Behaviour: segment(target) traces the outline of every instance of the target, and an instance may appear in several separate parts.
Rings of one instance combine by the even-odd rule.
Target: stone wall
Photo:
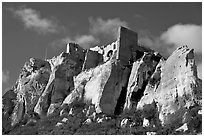
[[[97,52],[98,51],[87,50],[85,57],[85,60],[83,66],[83,70],[84,70],[96,67],[97,66],[101,63],[103,62],[103,55]]]
[[[109,60],[110,60],[111,57],[114,53],[120,51],[118,50],[119,46],[118,41],[116,41],[108,45],[102,47],[103,49],[103,61],[105,62]],[[118,59],[118,58],[118,52],[116,56],[117,56],[116,58]]]
[[[82,48],[77,44],[73,43],[68,43],[67,46],[67,52],[65,53],[67,53],[71,56],[68,58],[70,58],[75,61],[81,63],[79,64],[83,64],[85,57],[86,50]]]
[[[122,27],[120,27],[119,31],[119,35],[118,39],[119,43],[119,53],[118,58],[120,59],[121,63],[125,65],[125,64],[129,64],[129,60],[131,59],[133,55],[132,56],[132,52],[135,52],[137,49],[137,44],[138,38],[137,33],[134,32],[126,28]]]

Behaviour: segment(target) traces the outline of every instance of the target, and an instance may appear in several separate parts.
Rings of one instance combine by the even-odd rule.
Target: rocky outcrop
[[[137,109],[141,109],[147,113],[144,118],[151,119],[156,119],[161,122],[161,125],[172,125],[176,126],[186,123],[188,123],[198,115],[198,110],[201,109],[202,97],[202,93],[201,95],[202,90],[200,81],[197,76],[197,72],[194,57],[193,50],[188,48],[187,46],[182,46],[172,53],[172,54],[166,61],[162,61],[158,64],[156,69],[149,82],[144,92],[144,95],[138,103]],[[191,118],[186,116],[191,112],[188,111],[194,111],[194,117],[191,113]]]
[[[11,121],[11,116],[13,112],[14,106],[15,108],[16,96],[16,92],[15,94],[14,89],[11,89],[7,91],[4,95],[2,99],[2,130],[5,134],[6,133],[10,131],[12,127],[11,125],[12,119]]]
[[[131,74],[129,78],[128,86],[127,87],[127,91],[126,102],[124,108],[124,110],[128,110],[132,109],[132,107],[136,106],[139,101],[143,95],[146,87],[150,78],[155,70],[156,67],[161,57],[159,54],[155,53],[151,53],[144,52],[143,56],[140,57],[142,58],[138,58],[136,62],[134,62],[132,67]]]
[[[35,107],[34,111],[40,115],[42,117],[47,115],[47,111],[49,114],[53,112],[57,103],[62,103],[67,95],[74,89],[74,85],[73,76],[75,76],[81,71],[82,67],[82,63],[80,62],[78,57],[74,56],[75,57],[74,59],[72,55],[66,53],[62,53],[61,55],[56,58],[54,58],[49,61],[52,66],[52,71],[50,75],[48,83],[45,89],[39,99]]]
[[[128,81],[128,78],[130,74],[130,68],[122,66],[120,63],[121,62],[116,62],[112,65],[111,74],[104,88],[100,103],[101,103],[101,107],[104,113],[110,114],[114,115],[113,114],[119,115],[122,111],[121,110],[124,104],[125,100],[124,96],[125,96],[127,91],[126,89]]]
[[[63,104],[71,104],[76,101],[80,102],[81,101],[86,103],[87,104],[91,104],[95,105],[95,109],[97,113],[104,112],[102,113],[110,114],[114,115],[114,113],[119,113],[115,111],[121,111],[120,114],[123,111],[119,110],[121,106],[121,101],[117,101],[121,98],[123,98],[123,102],[125,101],[124,94],[126,94],[126,88],[128,80],[128,78],[130,74],[130,69],[126,67],[126,68],[121,66],[119,62],[117,62],[114,55],[110,60],[105,63],[87,71],[80,73],[75,79],[75,89],[68,95]]]
[[[38,99],[42,93],[46,86],[48,81],[51,70],[49,63],[40,59],[31,58],[30,61],[26,62],[15,85],[12,90],[8,91],[3,97],[3,120],[5,116],[6,117],[10,119],[6,122],[10,122],[12,127],[13,126],[26,119],[33,116],[33,111]]]
[[[17,92],[17,104],[15,104],[14,113],[13,111],[12,118],[12,125],[14,125],[20,122],[25,117],[32,115],[33,111],[34,108],[38,100],[47,84],[50,74],[50,66],[48,62],[39,59],[35,59],[31,58],[30,61],[31,62],[26,63],[20,76],[16,90]]]
[[[6,117],[9,117],[11,126],[14,126],[20,122],[25,121],[30,118],[34,116],[33,114],[37,113],[41,117],[47,116],[47,112],[51,113],[54,109],[52,104],[61,103],[63,102],[65,98],[70,92],[70,91],[74,89],[74,85],[73,76],[77,75],[81,71],[83,63],[80,62],[80,58],[67,53],[63,53],[58,56],[46,61],[38,59],[31,58],[29,62],[26,62],[17,81],[15,88],[7,93],[3,96],[4,103],[3,109]],[[7,94],[11,94],[9,93],[16,94],[16,98],[7,98]]]
[[[69,105],[74,103],[75,102],[84,102],[88,104],[92,104],[96,106],[95,107],[98,113],[100,113],[101,112],[100,101],[104,88],[105,85],[111,73],[112,61],[109,61],[104,64],[97,67],[83,72],[78,75],[74,80],[75,87],[73,91],[67,96],[63,103],[63,104],[67,104]]]
[[[164,59],[160,54],[152,50],[138,45],[137,40],[137,34],[134,32],[122,27],[119,31],[119,36],[117,40],[110,45],[92,48],[89,50],[84,50],[74,43],[67,44],[67,52],[62,52],[59,56],[44,60],[31,58],[24,66],[14,87],[7,91],[3,97],[3,133],[6,134],[21,125],[28,126],[39,122],[39,124],[46,120],[54,125],[54,129],[58,132],[58,128],[70,129],[71,133],[84,133],[84,127],[95,127],[94,125],[106,127],[113,127],[117,129],[107,129],[107,134],[112,133],[120,133],[137,134],[164,134],[166,128],[169,134],[169,128],[173,129],[171,133],[183,132],[192,134],[201,132],[202,114],[202,82],[197,76],[197,69],[195,63],[193,50],[188,48],[187,46],[183,46],[174,51],[168,59]],[[39,131],[42,125],[38,125]],[[53,123],[49,118],[52,118]]]
[[[48,83],[45,89],[39,99],[35,107],[34,111],[40,115],[41,116],[46,116],[48,111],[50,113],[55,110],[52,109],[54,109],[51,104],[59,103],[62,103],[65,98],[70,92],[74,87],[73,78],[73,76],[77,74],[77,71],[79,64],[73,60],[70,60],[69,55],[66,53],[62,53],[61,55],[56,58],[54,58],[49,61],[52,66],[52,71],[50,75]]]

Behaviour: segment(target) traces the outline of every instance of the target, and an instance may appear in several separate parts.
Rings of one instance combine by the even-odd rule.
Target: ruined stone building
[[[143,56],[144,52],[152,52],[152,50],[138,45],[138,38],[137,33],[130,30],[124,27],[120,27],[118,30],[119,35],[116,41],[108,45],[97,46],[86,50],[82,48],[77,44],[73,43],[68,43],[67,46],[67,50],[66,52],[74,56],[76,54],[80,55],[82,58],[80,59],[84,60],[84,69],[94,68],[94,67],[98,66],[98,65],[106,62],[114,55],[117,60],[120,60],[121,64],[126,65],[133,63],[135,61]],[[85,57],[86,58],[82,59],[84,55]]]

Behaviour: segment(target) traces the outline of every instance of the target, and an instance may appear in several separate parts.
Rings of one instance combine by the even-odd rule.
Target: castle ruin
[[[84,61],[83,70],[93,68],[99,65],[108,61],[114,55],[117,60],[120,60],[121,64],[125,66],[126,65],[130,64],[137,60],[137,59],[142,57],[144,52],[151,52],[151,49],[146,48],[138,45],[138,34],[135,32],[126,28],[121,26],[118,30],[118,36],[117,40],[107,45],[97,46],[86,50],[82,48],[77,44],[73,43],[68,43],[67,46],[66,53],[68,53],[74,56],[80,56],[80,59]]]

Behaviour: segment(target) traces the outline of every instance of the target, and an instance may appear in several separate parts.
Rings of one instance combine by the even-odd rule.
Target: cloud
[[[141,35],[139,37],[139,42],[142,44],[154,49],[158,49],[160,51],[164,54],[168,54],[168,56],[178,47],[183,46],[181,45],[186,45],[190,48],[193,48],[196,54],[197,53],[202,53],[202,28],[200,25],[188,24],[177,24],[175,25],[170,27],[164,32],[159,36],[153,36],[150,32],[146,31],[141,31]]]
[[[116,40],[118,32],[118,28],[119,26],[123,26],[128,27],[128,23],[119,19],[120,18],[116,18],[104,20],[101,18],[97,18],[95,19],[91,17],[89,19],[90,27],[89,32],[90,30],[90,34],[99,39],[100,39],[101,43],[99,44],[107,44],[113,42],[115,40]]]
[[[67,43],[73,42],[78,44],[85,49],[89,49],[91,47],[95,46],[99,43],[99,39],[98,41],[94,36],[90,35],[78,35],[80,36],[76,36],[73,38],[67,37],[62,39],[62,40],[64,44]]]
[[[99,40],[97,40],[94,36],[90,35],[81,35],[83,36],[76,37],[76,42],[80,45],[85,48],[90,48],[91,45],[93,47],[94,45],[95,47],[98,42],[99,44]]]
[[[168,29],[168,30],[162,34],[160,38],[168,44],[174,44],[176,46],[188,45],[189,48],[193,48],[196,53],[201,53],[202,51],[202,29],[201,25],[187,24],[177,24],[169,28]]]
[[[86,49],[93,47],[97,45],[99,46],[108,44],[116,40],[118,32],[118,28],[119,26],[123,26],[128,27],[128,26],[127,22],[123,21],[118,18],[109,19],[105,20],[101,18],[97,18],[95,19],[91,17],[89,19],[89,30],[88,34],[83,35],[71,36],[65,36],[67,37],[60,39],[62,40],[55,41],[51,44],[54,48],[55,46],[60,47],[65,47],[63,46],[67,44],[65,43],[73,42],[78,44],[82,47]]]
[[[40,12],[37,11],[33,9],[29,8],[26,8],[25,6],[17,9],[11,8],[10,7],[10,11],[12,11],[16,17],[18,17],[24,24],[25,28],[33,30],[39,33],[40,34],[55,33],[59,32],[59,30],[63,27],[59,27],[57,20],[53,18],[42,18]]]
[[[159,52],[162,56],[166,58],[175,50],[175,46],[171,44],[167,44],[162,40],[161,39],[159,36],[155,36],[151,34],[151,32],[144,30],[146,31],[142,30],[144,31],[140,31],[139,34],[138,43],[144,46],[152,49]]]
[[[198,72],[198,76],[201,78],[202,78],[202,27],[201,25],[189,24],[177,24],[168,28],[167,31],[163,32],[160,36],[155,36],[150,33],[152,32],[146,31],[141,31],[139,37],[139,43],[150,48],[160,52],[163,56],[167,58],[176,48],[182,46],[182,45],[186,45],[190,48],[194,49],[196,65],[197,65]]]
[[[11,73],[7,70],[8,71],[3,71],[2,69],[2,83],[4,83],[4,84],[8,82],[9,78],[9,73]]]

